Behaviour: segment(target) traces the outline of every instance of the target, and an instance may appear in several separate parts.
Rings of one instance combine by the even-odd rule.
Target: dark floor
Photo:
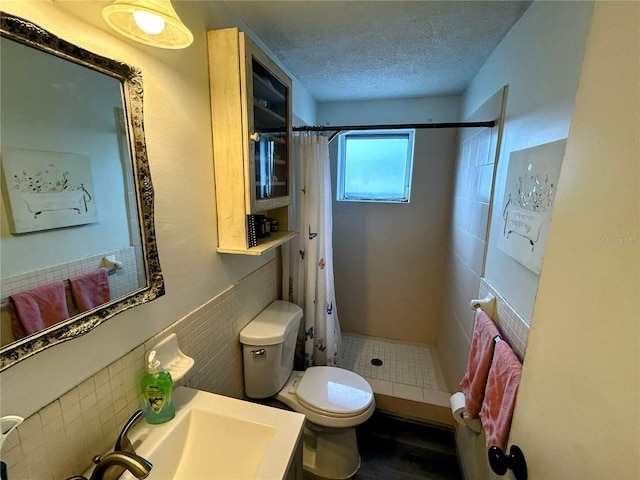
[[[352,480],[463,480],[455,448],[453,432],[449,430],[404,420],[376,412],[369,420],[356,429],[361,461],[361,468]],[[319,478],[305,472],[304,479],[309,480]]]
[[[453,431],[403,420],[376,412],[372,418],[356,429],[361,459],[361,468],[353,478],[355,480],[454,480],[463,479],[456,452]]]

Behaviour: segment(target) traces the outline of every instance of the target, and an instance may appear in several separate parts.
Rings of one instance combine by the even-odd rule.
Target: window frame
[[[408,129],[352,130],[340,132],[338,136],[337,171],[336,201],[353,202],[383,203],[406,204],[410,203],[411,187],[413,172],[413,164],[415,137],[415,129]],[[361,138],[366,137],[382,139],[386,138],[391,139],[404,138],[408,137],[407,148],[405,159],[404,195],[402,197],[388,198],[370,198],[363,196],[347,196],[345,193],[345,172],[347,167],[346,148],[349,137],[355,138],[357,137]]]

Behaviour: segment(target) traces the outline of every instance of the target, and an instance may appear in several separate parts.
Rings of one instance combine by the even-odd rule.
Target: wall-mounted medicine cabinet
[[[290,177],[291,165],[291,80],[255,43],[237,28],[208,31],[209,64],[218,230],[218,252],[255,255],[259,255],[291,239],[297,233],[288,230],[288,207],[292,201]]]

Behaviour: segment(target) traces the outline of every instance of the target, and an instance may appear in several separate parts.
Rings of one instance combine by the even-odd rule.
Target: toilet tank
[[[300,321],[303,315],[302,308],[292,303],[279,300],[273,302],[243,329],[240,333],[240,341],[243,345],[244,383],[246,396],[253,398],[265,398],[270,397],[278,393],[288,379],[293,369],[296,342]]]

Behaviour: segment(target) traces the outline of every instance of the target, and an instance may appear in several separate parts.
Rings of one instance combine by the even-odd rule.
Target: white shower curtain
[[[283,298],[299,305],[304,311],[304,331],[299,334],[295,369],[303,369],[316,365],[328,365],[337,366],[341,337],[335,299],[332,240],[332,196],[328,142],[326,136],[312,135],[294,136],[293,157],[293,179],[292,189],[294,200],[290,214],[290,230],[298,231],[299,235],[283,246]]]

